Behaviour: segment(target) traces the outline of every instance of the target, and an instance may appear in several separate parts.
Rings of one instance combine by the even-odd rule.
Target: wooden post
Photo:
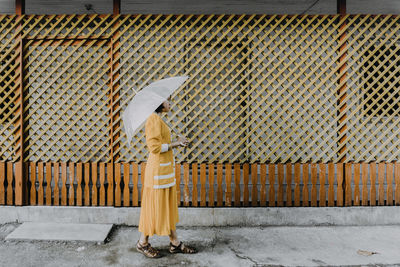
[[[15,205],[21,206],[27,204],[27,176],[24,169],[24,137],[23,139],[24,131],[23,125],[24,127],[23,113],[24,109],[23,102],[23,67],[24,69],[23,60],[23,45],[22,32],[17,37],[18,46],[17,50],[19,54],[17,58],[18,64],[19,66],[17,70],[19,73],[18,83],[19,83],[18,89],[18,93],[19,97],[16,101],[17,109],[15,115],[18,116],[18,120],[16,120],[15,127],[18,130],[16,134],[16,144],[15,144],[18,148],[16,151],[15,179]],[[15,3],[16,11],[16,15],[21,16],[25,13],[25,0],[16,0]],[[16,30],[20,31],[23,23],[19,23]]]
[[[115,111],[119,108],[119,92],[115,93],[118,89],[119,85],[119,82],[115,82],[119,75],[119,72],[114,73],[114,70],[118,68],[119,62],[119,49],[116,48],[119,46],[119,36],[118,29],[119,25],[117,21],[113,26],[113,30],[114,32],[110,42],[110,46],[109,51],[110,61],[109,65],[110,69],[110,128],[110,136],[111,162],[113,163],[119,159],[119,153],[114,152],[119,149],[119,143],[114,144],[115,140],[119,138],[120,134],[118,130],[119,125],[113,123],[118,120],[119,116],[119,112]],[[120,15],[120,0],[113,0],[113,17]]]
[[[347,42],[344,42],[339,48],[339,52],[343,53],[339,59],[339,63],[341,66],[339,69],[339,85],[338,96],[340,96],[338,100],[338,106],[342,105],[338,111],[339,124],[346,120],[346,112],[347,106],[346,102],[347,94],[345,91],[347,90],[346,78],[347,80],[347,73],[346,69],[347,65],[346,59],[347,55]],[[340,21],[341,25],[339,28],[339,42],[345,39],[347,34],[345,18],[346,12],[346,0],[337,0],[337,11],[340,16]],[[343,145],[339,151],[338,156],[339,162],[346,162],[346,155],[347,147],[345,143],[347,138],[346,134],[342,134],[348,129],[346,124],[339,129],[338,135],[343,135],[339,140],[339,146]],[[346,168],[343,168],[343,178],[346,179],[348,175],[346,175]],[[344,201],[348,203],[348,200],[344,199],[346,197],[344,188],[343,188],[343,197]],[[347,182],[345,180],[342,185],[344,187]],[[351,179],[351,174],[349,175],[350,179]],[[342,97],[340,95],[343,93]]]
[[[119,46],[119,36],[118,29],[119,25],[117,21],[113,26],[113,34],[110,43],[110,65],[109,63],[110,71],[110,149],[111,163],[114,164],[119,158],[120,153],[114,152],[120,148],[119,142],[114,142],[119,139],[120,134],[118,129],[119,125],[114,123],[119,120],[119,111],[115,111],[119,108],[119,83],[114,81],[119,77],[119,72],[115,73],[114,74],[114,70],[118,68],[119,62],[119,49],[116,48]],[[119,16],[120,12],[120,0],[113,0],[113,17]],[[114,194],[115,199],[114,203],[118,205],[119,197],[117,194]],[[116,184],[114,190],[120,190],[119,188],[120,184]],[[115,177],[113,177],[113,182],[115,182]]]

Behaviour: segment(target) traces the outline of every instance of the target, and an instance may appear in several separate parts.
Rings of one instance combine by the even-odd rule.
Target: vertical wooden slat
[[[89,184],[90,178],[90,164],[91,163],[87,162],[85,163],[84,164],[84,184],[85,182],[84,189],[84,205],[86,206],[90,206],[90,188]]]
[[[114,190],[115,196],[115,206],[120,207],[121,205],[121,163],[114,163],[114,167],[115,185],[115,192]]]
[[[302,167],[303,173],[303,185],[302,196],[303,194],[302,202],[302,206],[309,206],[309,192],[308,188],[309,174],[309,165],[308,163],[304,163]]]
[[[198,191],[197,187],[198,181],[198,165],[197,163],[193,163],[192,166],[192,202],[192,206],[197,207],[198,205]]]
[[[277,202],[277,206],[282,207],[283,205],[283,190],[284,172],[284,166],[282,163],[278,163],[278,183]]]
[[[360,179],[360,165],[359,163],[355,163],[354,166],[354,201],[353,205],[355,206],[359,206],[360,204],[360,191],[359,187]],[[350,186],[351,188],[351,183]],[[347,173],[346,174],[347,176]]]
[[[398,162],[396,162],[395,165],[395,184],[395,205],[400,205],[400,163]]]
[[[43,162],[39,162],[38,165],[38,181],[39,185],[38,190],[38,202],[37,200],[38,205],[43,205],[44,203],[44,191],[43,187],[44,175],[43,170],[44,172],[44,164]]]
[[[343,174],[344,176],[343,167],[344,169],[343,163],[337,163],[337,201],[337,206],[343,206],[344,202],[343,197],[343,181],[344,179]]]
[[[269,176],[269,206],[276,206],[275,199],[275,164],[269,164],[268,168]]]
[[[393,205],[394,201],[393,196],[393,184],[392,186],[393,180],[393,163],[387,163],[386,176],[387,191],[386,198],[386,205]]]
[[[6,178],[6,166],[5,162],[0,162],[0,205],[4,205],[6,201],[5,200],[5,190],[4,186]]]
[[[232,206],[232,190],[231,186],[232,182],[232,164],[228,163],[226,163],[225,166],[225,180],[226,184],[225,201],[225,206],[229,206],[228,207]]]
[[[181,206],[181,186],[180,188],[181,182],[181,165],[179,164],[175,164],[175,168],[176,186],[177,200],[178,206]]]
[[[266,206],[267,204],[267,189],[266,185],[267,179],[267,164],[263,163],[258,165],[260,165],[260,181],[261,185],[260,190],[260,206]]]
[[[234,166],[234,182],[235,186],[234,191],[234,206],[238,207],[239,206],[241,205],[241,190],[240,192],[241,174],[240,165],[239,163],[235,163]]]
[[[295,184],[294,191],[294,206],[298,207],[299,205],[300,207],[300,187],[301,171],[301,167],[300,163],[295,163],[294,168],[294,180]]]
[[[188,184],[189,186],[189,179],[190,171],[189,167],[190,167],[188,163],[186,161],[183,165],[184,175],[183,179],[184,181],[184,194],[183,199],[184,197],[184,206],[189,206],[190,195]]]
[[[367,206],[368,204],[368,164],[364,162],[363,164],[362,162],[362,206]]]
[[[67,206],[67,185],[66,187],[67,181],[67,164],[66,162],[62,162],[61,165],[61,178],[62,182],[61,193],[61,205],[66,206]]]
[[[385,170],[385,164],[384,162],[380,162],[378,165],[378,205],[384,205],[385,203],[385,195],[384,188]]]
[[[374,162],[370,163],[370,204],[371,206],[375,206],[376,204],[376,164],[377,163]]]
[[[76,167],[77,171],[77,181],[76,198],[76,205],[78,206],[82,206],[82,201],[83,197],[82,192],[82,184],[83,176],[82,172],[83,170],[82,166],[82,162],[78,162]]]
[[[333,206],[335,205],[335,193],[334,189],[335,177],[335,167],[334,163],[328,163],[328,181],[329,185],[328,192],[328,206],[332,207]]]
[[[130,164],[128,163],[123,163],[123,179],[124,183],[123,194],[123,206],[125,207],[129,207],[130,205],[130,190],[129,186],[130,180]]]
[[[37,199],[36,190],[36,163],[34,162],[30,162],[30,167],[31,173],[30,178],[31,182],[30,195],[30,205],[35,205],[37,204],[36,197]],[[2,184],[0,180],[0,196],[1,194],[1,188]],[[1,205],[1,201],[0,199],[0,203]]]
[[[258,198],[258,190],[257,186],[258,180],[258,165],[255,163],[254,162],[251,166],[251,173],[252,191],[251,197],[252,203],[252,207],[257,206]],[[261,201],[261,205],[263,206],[263,204]],[[261,183],[261,187],[262,185],[264,183]],[[259,200],[262,201],[262,199]],[[262,192],[261,193],[262,195]],[[266,203],[265,204],[266,206]]]
[[[290,163],[286,163],[286,202],[286,206],[290,207],[293,205],[292,200],[292,188],[291,183],[292,185],[292,164]]]
[[[60,171],[59,165],[60,167],[60,163],[56,162],[54,164],[54,185],[55,183],[54,190],[54,205],[59,206],[60,193],[59,187],[60,175],[59,171]]]
[[[206,206],[206,171],[206,165],[205,163],[201,163],[200,168],[200,184],[201,182],[200,195],[201,200],[199,205],[203,207]]]
[[[107,164],[107,181],[108,185],[107,190],[107,197],[106,195],[107,201],[107,206],[113,206],[114,204],[114,164],[110,162],[108,163]]]
[[[21,160],[15,163],[15,205],[21,206],[26,204],[27,200],[27,179],[25,167],[23,160]],[[22,154],[21,157],[22,159]]]
[[[223,205],[223,193],[222,189],[223,171],[223,165],[220,163],[218,163],[217,166],[217,206],[219,206],[219,207]]]
[[[209,199],[208,206],[213,207],[215,205],[214,201],[214,164],[209,164],[208,168],[209,168],[208,176],[209,178]]]
[[[106,204],[106,200],[105,183],[105,176],[106,178],[105,169],[105,164],[107,163],[101,162],[100,165],[99,179],[100,183],[100,192],[99,205],[101,206],[105,206]]]
[[[312,207],[316,207],[317,205],[317,189],[316,184],[317,186],[318,173],[317,164],[312,162],[311,167],[311,204]]]
[[[98,190],[97,186],[98,176],[98,167],[97,162],[92,162],[91,164],[91,168],[92,178],[91,176],[92,182],[92,195],[91,200],[92,206],[98,206]]]
[[[319,166],[319,182],[320,186],[319,191],[319,206],[324,207],[326,206],[326,189],[325,185],[326,181],[326,164],[324,163],[320,163]]]
[[[46,195],[46,205],[50,206],[52,203],[52,190],[51,186],[52,174],[52,166],[51,162],[46,162],[46,191],[45,189]]]
[[[13,175],[13,162],[7,162],[7,170],[6,168],[7,176],[7,184],[8,182],[7,189],[7,205],[13,205],[14,203],[13,204],[14,195],[12,183],[14,178]],[[42,173],[42,181],[43,179],[43,171]],[[42,198],[43,196],[43,191],[42,193]]]
[[[132,199],[132,205],[136,207],[139,206],[139,192],[138,185],[139,177],[138,164],[134,163],[132,163],[132,178],[133,182]]]
[[[248,163],[244,163],[243,166],[243,175],[244,185],[243,200],[243,204],[245,207],[249,205],[249,170],[249,165]]]
[[[352,189],[351,185],[352,181],[352,167],[353,163],[346,163],[345,166],[345,196],[344,203],[345,201],[345,206],[351,206],[352,204]]]

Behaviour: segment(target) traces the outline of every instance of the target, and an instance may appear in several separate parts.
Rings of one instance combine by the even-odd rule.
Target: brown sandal
[[[142,246],[138,240],[136,247],[137,251],[145,255],[146,257],[151,258],[158,258],[162,256],[159,251],[152,247],[149,242],[147,245]]]
[[[171,242],[170,245],[169,252],[173,254],[177,253],[192,254],[197,253],[197,252],[196,248],[188,246],[183,244],[183,242],[179,242],[181,243],[177,246],[174,246]]]

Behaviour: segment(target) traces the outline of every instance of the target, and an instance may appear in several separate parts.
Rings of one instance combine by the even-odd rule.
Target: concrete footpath
[[[136,227],[128,226],[114,226],[105,244],[78,242],[42,241],[6,241],[5,237],[21,224],[15,223],[0,224],[0,266],[69,266],[217,266],[367,266],[400,266],[400,225],[368,226],[275,226],[253,227],[202,227],[178,228],[178,233],[183,240],[199,249],[199,253],[195,255],[170,255],[167,251],[168,237],[154,237],[150,241],[153,246],[161,249],[165,257],[158,259],[147,259],[133,248],[139,236]]]

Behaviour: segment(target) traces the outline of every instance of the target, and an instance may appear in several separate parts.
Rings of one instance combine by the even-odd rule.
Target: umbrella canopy
[[[162,102],[166,101],[169,96],[184,83],[188,76],[180,76],[178,77],[172,77],[160,80],[150,84],[137,93],[128,105],[124,112],[122,117],[123,119],[124,128],[128,138],[129,145],[137,129],[141,128],[140,127]]]

